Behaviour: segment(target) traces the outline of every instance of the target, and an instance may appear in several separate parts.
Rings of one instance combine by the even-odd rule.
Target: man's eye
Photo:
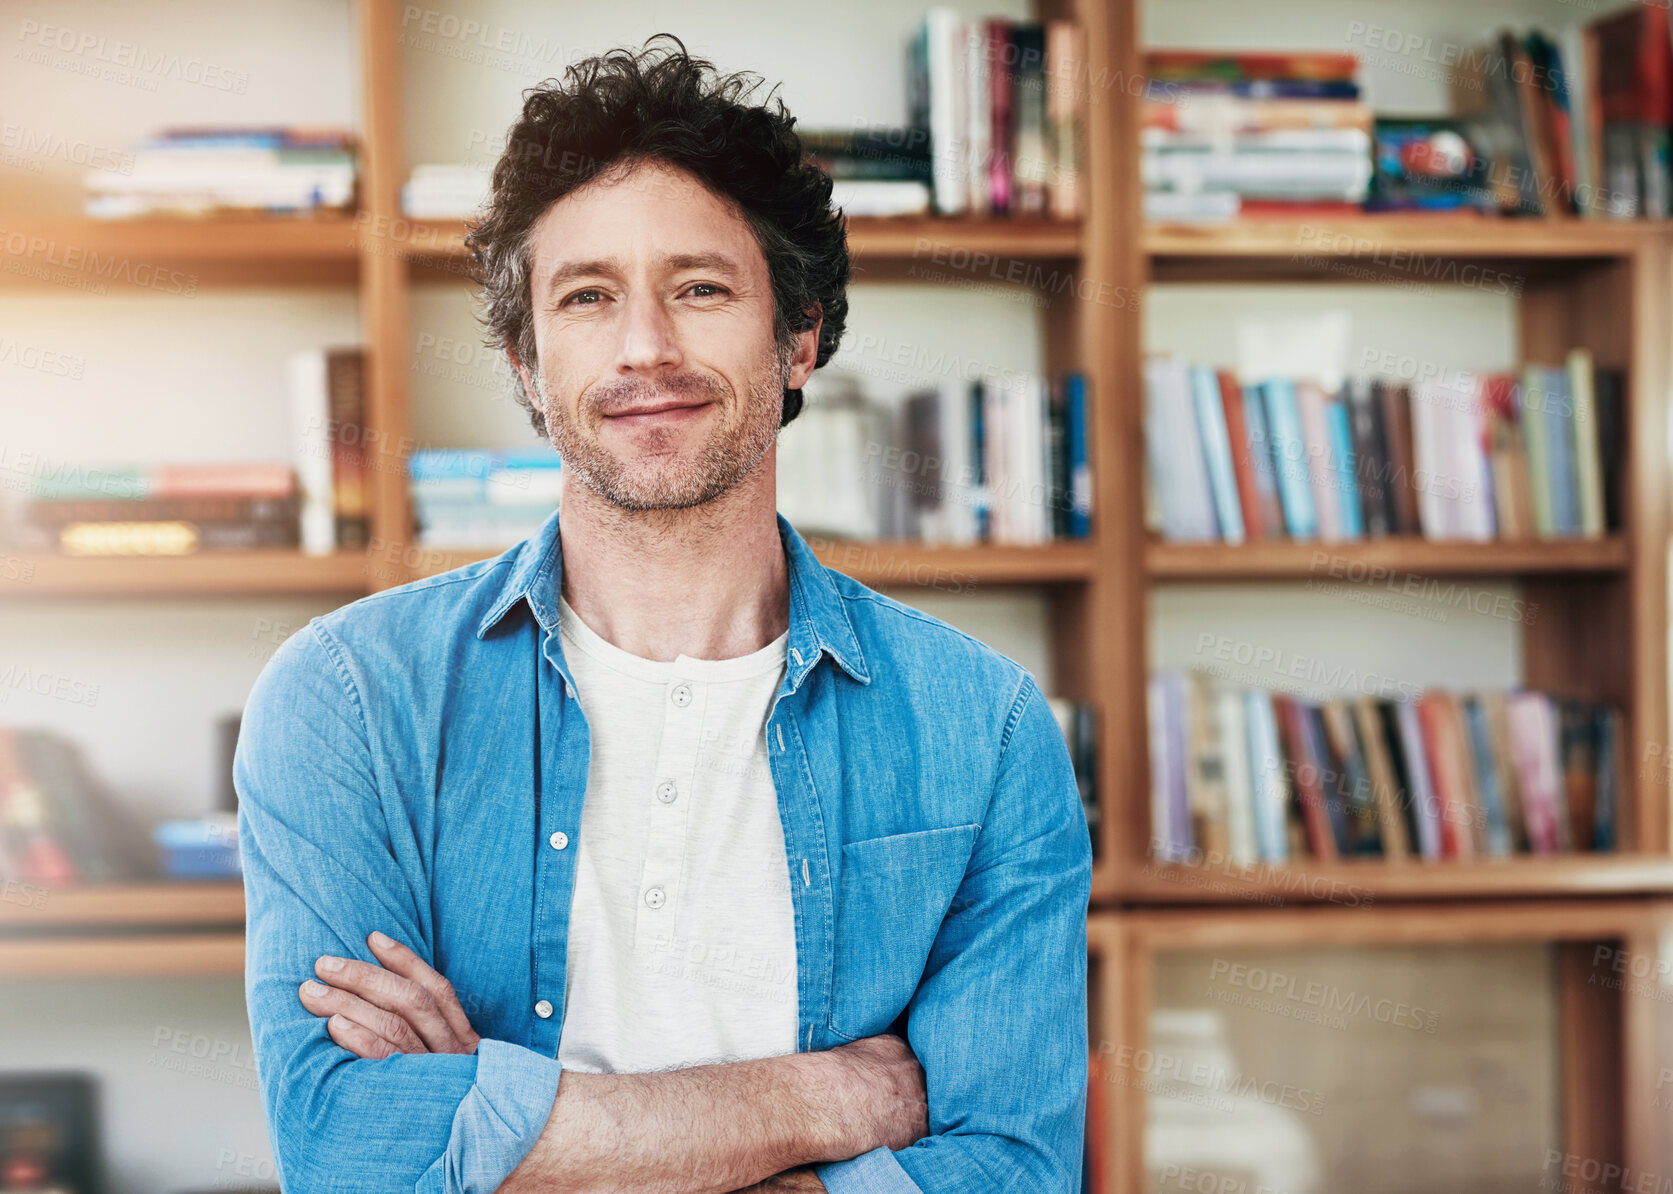
[[[724,289],[716,284],[704,283],[696,283],[689,288],[687,293],[695,297],[708,297],[720,295],[725,293]]]
[[[601,293],[595,289],[587,289],[575,293],[565,300],[565,305],[593,305],[602,299]]]

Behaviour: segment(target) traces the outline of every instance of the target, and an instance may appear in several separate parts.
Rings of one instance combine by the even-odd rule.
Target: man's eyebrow
[[[619,277],[623,272],[619,261],[614,258],[602,258],[557,264],[547,282],[546,289],[549,293],[574,280],[586,277]],[[718,252],[664,255],[657,263],[664,269],[672,271],[705,270],[737,276],[744,272],[743,267],[734,258]]]

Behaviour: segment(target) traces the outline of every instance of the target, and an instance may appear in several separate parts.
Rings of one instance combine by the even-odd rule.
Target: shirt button
[[[691,687],[687,684],[682,682],[675,685],[670,692],[670,699],[677,708],[685,708],[690,704],[692,697]]]
[[[552,834],[549,839],[549,843],[551,847],[557,850],[562,850],[567,847],[569,840],[567,834],[561,831],[557,831]]]
[[[664,803],[671,803],[677,799],[678,793],[677,785],[672,780],[664,780],[656,789],[657,798]]]
[[[535,1004],[534,1010],[537,1016],[543,1019],[550,1018],[554,1010],[552,1004],[546,1000],[541,1000]]]
[[[660,886],[649,888],[646,892],[644,898],[646,905],[653,909],[661,908],[665,902],[665,892]]]

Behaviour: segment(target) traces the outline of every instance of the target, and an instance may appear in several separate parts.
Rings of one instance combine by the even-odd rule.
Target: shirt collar
[[[832,573],[782,515],[775,515],[786,557],[789,587],[789,631],[786,685],[793,692],[824,653],[829,655],[855,680],[869,685],[870,675],[843,598]],[[560,590],[562,561],[558,513],[555,509],[538,531],[509,552],[511,567],[496,597],[475,631],[478,639],[482,638],[520,601],[526,601],[537,622],[549,634],[556,633],[558,625],[557,595]]]

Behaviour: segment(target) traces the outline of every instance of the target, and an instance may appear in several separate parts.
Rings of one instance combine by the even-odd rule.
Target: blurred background
[[[285,637],[354,598],[499,553],[536,529],[562,500],[563,471],[515,401],[506,363],[483,345],[463,235],[526,90],[588,55],[669,31],[724,70],[754,70],[787,103],[848,216],[856,270],[847,338],[779,445],[780,507],[829,563],[992,644],[1038,676],[1070,743],[1094,844],[1087,1190],[1331,1191],[1673,1189],[1667,581],[1672,45],[1665,5],[1557,0],[1042,0],[916,8],[874,0],[792,13],[754,0],[614,4],[0,0],[0,764],[0,1192],[278,1189],[242,996],[243,909],[229,762],[245,693]]]

